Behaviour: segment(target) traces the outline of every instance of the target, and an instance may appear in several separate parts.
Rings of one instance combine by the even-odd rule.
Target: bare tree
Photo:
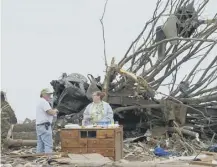
[[[208,20],[202,20],[203,11],[209,1],[207,0],[198,0],[196,5],[194,1],[182,0],[158,0],[152,18],[145,24],[143,29],[129,47],[120,62],[116,63],[113,59],[104,81],[105,91],[111,94],[126,94],[127,90],[127,95],[135,98],[148,100],[151,104],[143,104],[139,102],[137,105],[120,106],[115,109],[115,113],[137,112],[144,111],[149,112],[152,107],[153,111],[148,115],[152,115],[152,121],[157,118],[158,122],[162,120],[162,116],[157,116],[155,111],[163,111],[166,120],[171,126],[170,122],[178,119],[180,124],[184,124],[186,119],[187,111],[191,110],[190,122],[194,124],[200,124],[200,128],[203,127],[210,129],[211,126],[216,126],[217,115],[207,115],[207,109],[217,105],[217,55],[213,52],[216,47],[217,39],[216,33],[217,31],[217,14]],[[165,20],[164,25],[160,24],[161,19]]]
[[[201,20],[200,17],[202,14],[204,9],[208,2],[208,0],[202,0],[197,3],[200,5],[194,5],[194,1],[174,0],[168,0],[166,1],[158,0],[156,6],[153,16],[145,25],[142,31],[132,43],[123,58],[118,64],[118,69],[129,67],[127,71],[138,77],[142,77],[153,91],[157,93],[162,91],[162,87],[168,86],[169,88],[167,95],[177,98],[184,102],[189,101],[191,97],[198,98],[199,101],[204,98],[204,94],[209,93],[209,96],[215,96],[216,91],[216,87],[214,86],[211,92],[206,90],[215,85],[217,85],[216,78],[217,74],[217,56],[212,52],[216,45],[217,40],[216,35],[217,28],[216,15],[209,20]],[[120,80],[113,85],[112,89],[119,88],[124,86],[123,81],[125,77],[123,75]],[[163,25],[159,24],[159,18],[168,18]],[[206,102],[216,101],[216,98],[207,98],[201,101]],[[184,78],[180,79],[183,75],[185,73]],[[185,68],[188,63],[187,69]]]

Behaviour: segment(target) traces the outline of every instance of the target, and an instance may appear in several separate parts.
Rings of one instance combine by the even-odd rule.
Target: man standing
[[[53,120],[53,118],[58,112],[58,110],[56,109],[52,109],[49,103],[50,101],[51,103],[51,95],[54,93],[47,88],[42,90],[40,95],[40,99],[36,107],[36,124],[37,142],[37,153],[45,153],[47,154],[52,153],[53,149],[52,129],[51,125]]]

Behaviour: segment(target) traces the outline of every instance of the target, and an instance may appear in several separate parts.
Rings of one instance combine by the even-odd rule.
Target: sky
[[[7,98],[15,112],[18,120],[23,120],[26,118],[35,119],[35,108],[38,97],[39,99],[40,90],[47,87],[51,88],[50,82],[60,77],[63,72],[70,73],[80,73],[86,76],[88,73],[103,76],[105,68],[104,61],[103,50],[102,27],[101,29],[100,19],[102,15],[105,1],[103,0],[8,0],[2,0],[1,9],[1,89],[7,92]],[[107,57],[109,62],[113,56],[117,61],[121,59],[132,42],[140,32],[144,26],[145,22],[149,20],[155,7],[156,0],[109,0],[107,6],[106,13],[104,19]],[[212,16],[216,12],[217,0],[210,0],[203,16],[206,17]]]

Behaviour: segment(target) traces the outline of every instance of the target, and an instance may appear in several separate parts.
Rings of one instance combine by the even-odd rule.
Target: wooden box
[[[117,128],[91,128],[65,129],[61,129],[60,135],[61,143],[61,148],[63,152],[65,152],[77,154],[94,153],[98,153],[106,157],[112,158],[114,160],[119,160],[123,158],[123,130],[122,126]]]

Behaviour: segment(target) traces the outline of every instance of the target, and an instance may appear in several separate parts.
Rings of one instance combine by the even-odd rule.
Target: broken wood
[[[14,124],[13,131],[14,132],[19,132],[17,133],[22,132],[35,132],[36,130],[36,123],[34,122],[29,122],[31,123],[19,124]]]
[[[115,113],[123,111],[126,111],[136,109],[151,108],[160,108],[163,106],[159,104],[148,104],[146,105],[139,105],[135,106],[121,107],[115,109],[114,112]]]
[[[210,166],[214,167],[214,166],[216,167],[217,166],[217,162],[216,157],[217,157],[217,153],[208,152],[206,151],[202,151],[201,153],[206,155],[206,157],[201,158],[197,158],[190,162],[190,164],[195,164],[199,165]]]
[[[177,132],[181,131],[184,135],[186,135],[197,138],[198,139],[199,138],[199,134],[197,133],[186,129],[173,127],[168,127],[168,131],[171,132]]]
[[[216,167],[217,165],[217,164],[213,164],[212,162],[208,162],[198,161],[194,161],[190,162],[190,164],[199,165],[205,166]]]
[[[41,157],[51,155],[55,155],[66,156],[66,153],[60,152],[56,153],[46,153],[48,154],[43,153],[29,154],[14,155],[9,155],[9,157],[14,158],[19,158],[34,157]]]
[[[36,146],[37,144],[37,140],[29,140],[17,139],[13,139],[13,132],[12,134],[14,126],[13,124],[12,124],[8,132],[7,137],[5,141],[5,146],[9,147],[13,147],[28,146]]]
[[[96,88],[105,92],[105,96],[103,100],[110,104],[114,112],[114,119],[124,126],[125,131],[130,130],[129,137],[136,131],[136,135],[140,136],[141,130],[149,126],[166,126],[172,119],[182,126],[186,124],[194,127],[193,131],[188,128],[182,128],[180,131],[185,135],[198,138],[198,133],[203,128],[203,133],[207,136],[211,136],[216,133],[217,123],[217,108],[210,108],[217,104],[217,93],[216,86],[217,77],[216,73],[217,67],[216,63],[217,61],[216,55],[211,54],[216,45],[217,15],[213,15],[212,19],[204,20],[200,20],[203,16],[203,12],[209,1],[198,0],[197,5],[194,1],[172,0],[158,0],[155,9],[151,18],[144,26],[141,32],[132,43],[120,62],[116,62],[113,56],[110,66],[105,62],[106,73],[102,85],[99,77],[94,79],[97,84]],[[81,123],[83,111],[88,104],[91,103],[91,91],[87,91],[90,86],[87,79],[83,75],[76,73],[68,75],[65,72],[60,79],[51,81],[54,91],[54,107],[59,108],[58,120],[62,122],[61,126],[71,122]],[[175,104],[171,107],[167,107],[166,104],[161,104],[162,101],[170,101]],[[15,127],[14,132],[21,132],[23,128]],[[27,129],[23,131],[35,131],[35,123],[31,130]],[[202,64],[208,64],[204,68]],[[186,71],[186,67],[191,68]],[[161,20],[165,20],[163,24]],[[144,126],[141,125],[148,124]]]
[[[36,131],[34,132],[13,132],[13,139],[17,139],[30,140],[36,140],[37,138]]]
[[[37,144],[37,140],[29,140],[15,139],[8,139],[6,140],[6,144],[8,147],[12,147],[13,145],[13,147],[28,146],[36,146]]]
[[[114,75],[115,70],[114,72],[115,62],[115,58],[113,57],[111,61],[111,65],[107,67],[106,68],[106,73],[105,78],[103,84],[103,90],[105,93],[105,97],[102,99],[107,102],[108,100],[108,93],[111,79],[112,75]]]

